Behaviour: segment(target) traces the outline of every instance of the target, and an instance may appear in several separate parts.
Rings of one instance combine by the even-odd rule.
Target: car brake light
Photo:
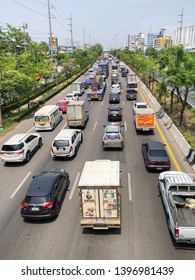
[[[72,148],[74,147],[70,146],[69,151],[70,152],[74,149]]]
[[[111,113],[112,112],[108,111],[108,115],[109,117]]]
[[[146,164],[149,165],[155,165],[155,162],[151,161],[147,161]]]
[[[27,204],[23,202],[21,202],[20,205],[21,208],[27,208]]]
[[[23,154],[24,153],[24,149],[22,149],[22,150],[17,153],[19,154]]]
[[[123,113],[119,111],[119,115],[121,116],[122,114]]]
[[[2,152],[1,150],[0,154],[4,154],[3,150]]]
[[[52,146],[51,148],[51,152],[54,153]]]
[[[42,208],[52,208],[54,203],[54,201],[50,201],[52,202],[44,203],[42,206]]]

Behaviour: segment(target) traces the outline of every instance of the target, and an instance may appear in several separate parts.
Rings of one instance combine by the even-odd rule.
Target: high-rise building
[[[147,47],[154,47],[155,39],[157,39],[159,37],[159,33],[148,33],[147,36]]]
[[[142,33],[137,34],[139,35],[133,35],[129,34],[128,37],[128,46],[129,50],[139,50],[143,51],[145,46],[145,41],[144,34]]]
[[[176,45],[183,45],[185,47],[190,47],[195,48],[195,25],[194,25],[186,27],[178,28],[174,31],[174,35],[173,44]]]

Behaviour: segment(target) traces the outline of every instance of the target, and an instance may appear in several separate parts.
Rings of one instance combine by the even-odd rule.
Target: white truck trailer
[[[175,171],[166,171],[159,174],[159,190],[161,195],[165,210],[167,218],[168,227],[173,237],[177,243],[195,243],[195,180],[194,182],[195,176],[181,172]]]
[[[79,198],[80,204],[80,223],[83,228],[103,229],[116,228],[121,228],[121,207],[120,184],[120,161],[102,160],[96,160],[94,161],[87,161],[84,166],[78,185]]]

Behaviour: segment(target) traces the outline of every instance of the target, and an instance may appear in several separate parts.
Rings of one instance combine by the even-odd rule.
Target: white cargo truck
[[[159,190],[164,206],[167,218],[168,227],[176,243],[195,243],[195,180],[195,174],[192,175],[181,172],[175,171],[166,171],[159,174]]]
[[[68,103],[67,108],[67,122],[70,128],[71,127],[85,127],[87,122],[89,118],[89,115],[87,109],[86,111],[86,106],[85,101],[72,101]]]
[[[121,228],[121,207],[120,184],[120,161],[102,160],[96,160],[94,161],[87,161],[84,166],[78,185],[79,198],[80,204],[80,223],[83,228],[103,229],[116,228]]]
[[[77,94],[78,96],[82,96],[84,94],[85,90],[82,86],[80,82],[73,82],[71,85],[71,92]]]

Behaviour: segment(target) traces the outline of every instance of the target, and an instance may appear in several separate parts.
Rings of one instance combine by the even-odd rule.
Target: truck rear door
[[[117,194],[117,189],[81,189],[82,205],[82,212],[83,218],[99,218],[103,219],[112,218],[116,218],[121,215],[120,214],[120,209],[118,206],[119,202],[120,203],[119,199],[120,199],[118,195]]]

